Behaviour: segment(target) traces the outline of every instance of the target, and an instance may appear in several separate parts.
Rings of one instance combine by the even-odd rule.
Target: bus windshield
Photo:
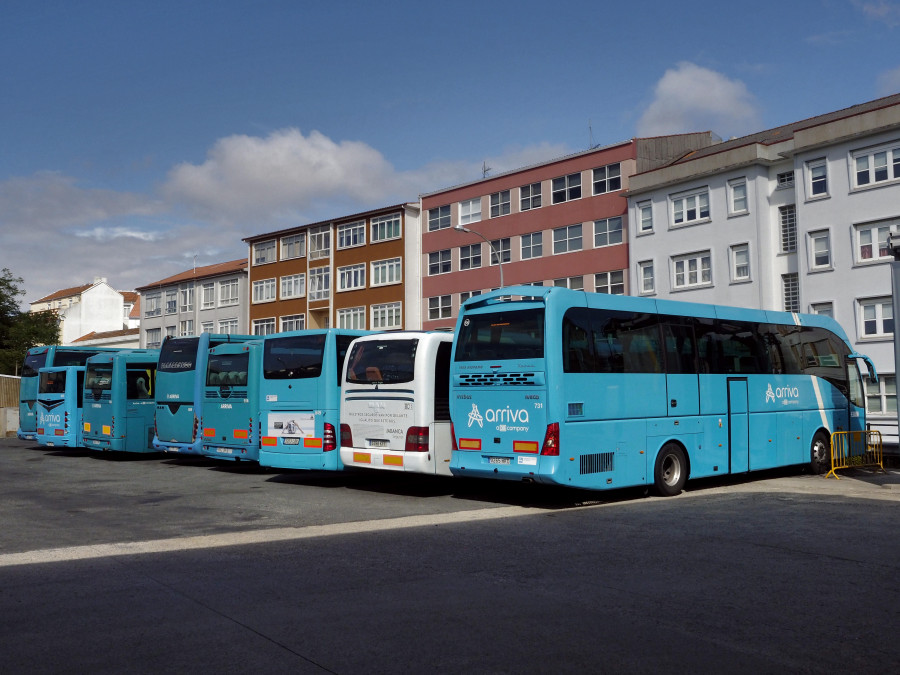
[[[65,393],[66,379],[66,371],[40,372],[39,391],[40,394],[50,394]]]
[[[22,372],[22,377],[34,377],[38,375],[38,370],[46,365],[48,351],[45,350],[40,353],[32,354],[27,355],[24,364]]]
[[[291,379],[314,378],[321,376],[326,340],[326,335],[324,333],[269,339],[265,341],[263,362],[264,374],[265,379]]]
[[[161,349],[158,368],[159,372],[181,372],[193,370],[196,366],[196,361],[199,341],[198,337],[187,337],[183,338],[172,338],[166,339]]]
[[[544,356],[544,310],[540,308],[467,315],[463,321],[459,333],[455,359],[459,361],[492,361],[518,359],[538,359]]]
[[[407,383],[414,380],[414,368],[418,339],[403,339],[401,340],[368,340],[356,343],[351,350],[347,374],[347,382],[356,383]]]
[[[207,386],[228,386],[233,385],[246,386],[248,382],[249,353],[245,352],[240,354],[210,354],[208,361]]]

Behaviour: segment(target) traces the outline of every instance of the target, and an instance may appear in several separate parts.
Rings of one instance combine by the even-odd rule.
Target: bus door
[[[748,382],[746,378],[727,378],[728,398],[728,430],[729,452],[729,473],[743,473],[749,471],[749,407]]]
[[[666,360],[666,373],[668,417],[693,416],[699,415],[700,410],[699,399],[699,376],[695,335],[692,319],[674,316],[660,316]]]

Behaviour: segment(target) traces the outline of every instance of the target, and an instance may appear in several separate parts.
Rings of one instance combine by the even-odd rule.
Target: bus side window
[[[698,366],[696,360],[697,355],[695,345],[694,329],[689,319],[685,319],[677,317],[660,317],[666,358],[666,372],[670,374],[693,374],[698,372]]]
[[[562,342],[563,354],[563,371],[570,373],[579,373],[596,372],[596,367],[590,339],[590,320],[588,311],[583,308],[577,308],[566,311],[563,320],[563,338]]]
[[[435,384],[434,399],[434,421],[450,421],[449,403],[450,395],[450,364],[452,348],[452,342],[441,342],[438,346],[435,367],[434,380]]]

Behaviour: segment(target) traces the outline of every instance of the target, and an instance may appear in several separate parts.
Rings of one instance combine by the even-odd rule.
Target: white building
[[[61,290],[30,303],[30,312],[53,310],[58,312],[60,324],[60,344],[68,345],[88,334],[118,331],[134,327],[131,315],[137,298],[134,292],[121,292],[114,289],[107,283],[107,279],[97,277],[93,283]]]
[[[866,386],[870,421],[888,423],[879,427],[896,441],[896,372],[893,355],[893,330],[888,233],[900,229],[900,94],[881,99],[697,150],[663,167],[632,176],[629,188],[630,284],[633,294],[768,309],[831,314],[845,329],[855,350],[872,357],[881,376],[879,386]]]

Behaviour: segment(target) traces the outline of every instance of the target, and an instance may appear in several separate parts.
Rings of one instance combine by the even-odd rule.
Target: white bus
[[[450,476],[452,441],[449,407],[449,372],[453,335],[449,332],[403,331],[369,335],[355,339],[345,359],[341,399],[340,454],[343,465],[349,466]]]

